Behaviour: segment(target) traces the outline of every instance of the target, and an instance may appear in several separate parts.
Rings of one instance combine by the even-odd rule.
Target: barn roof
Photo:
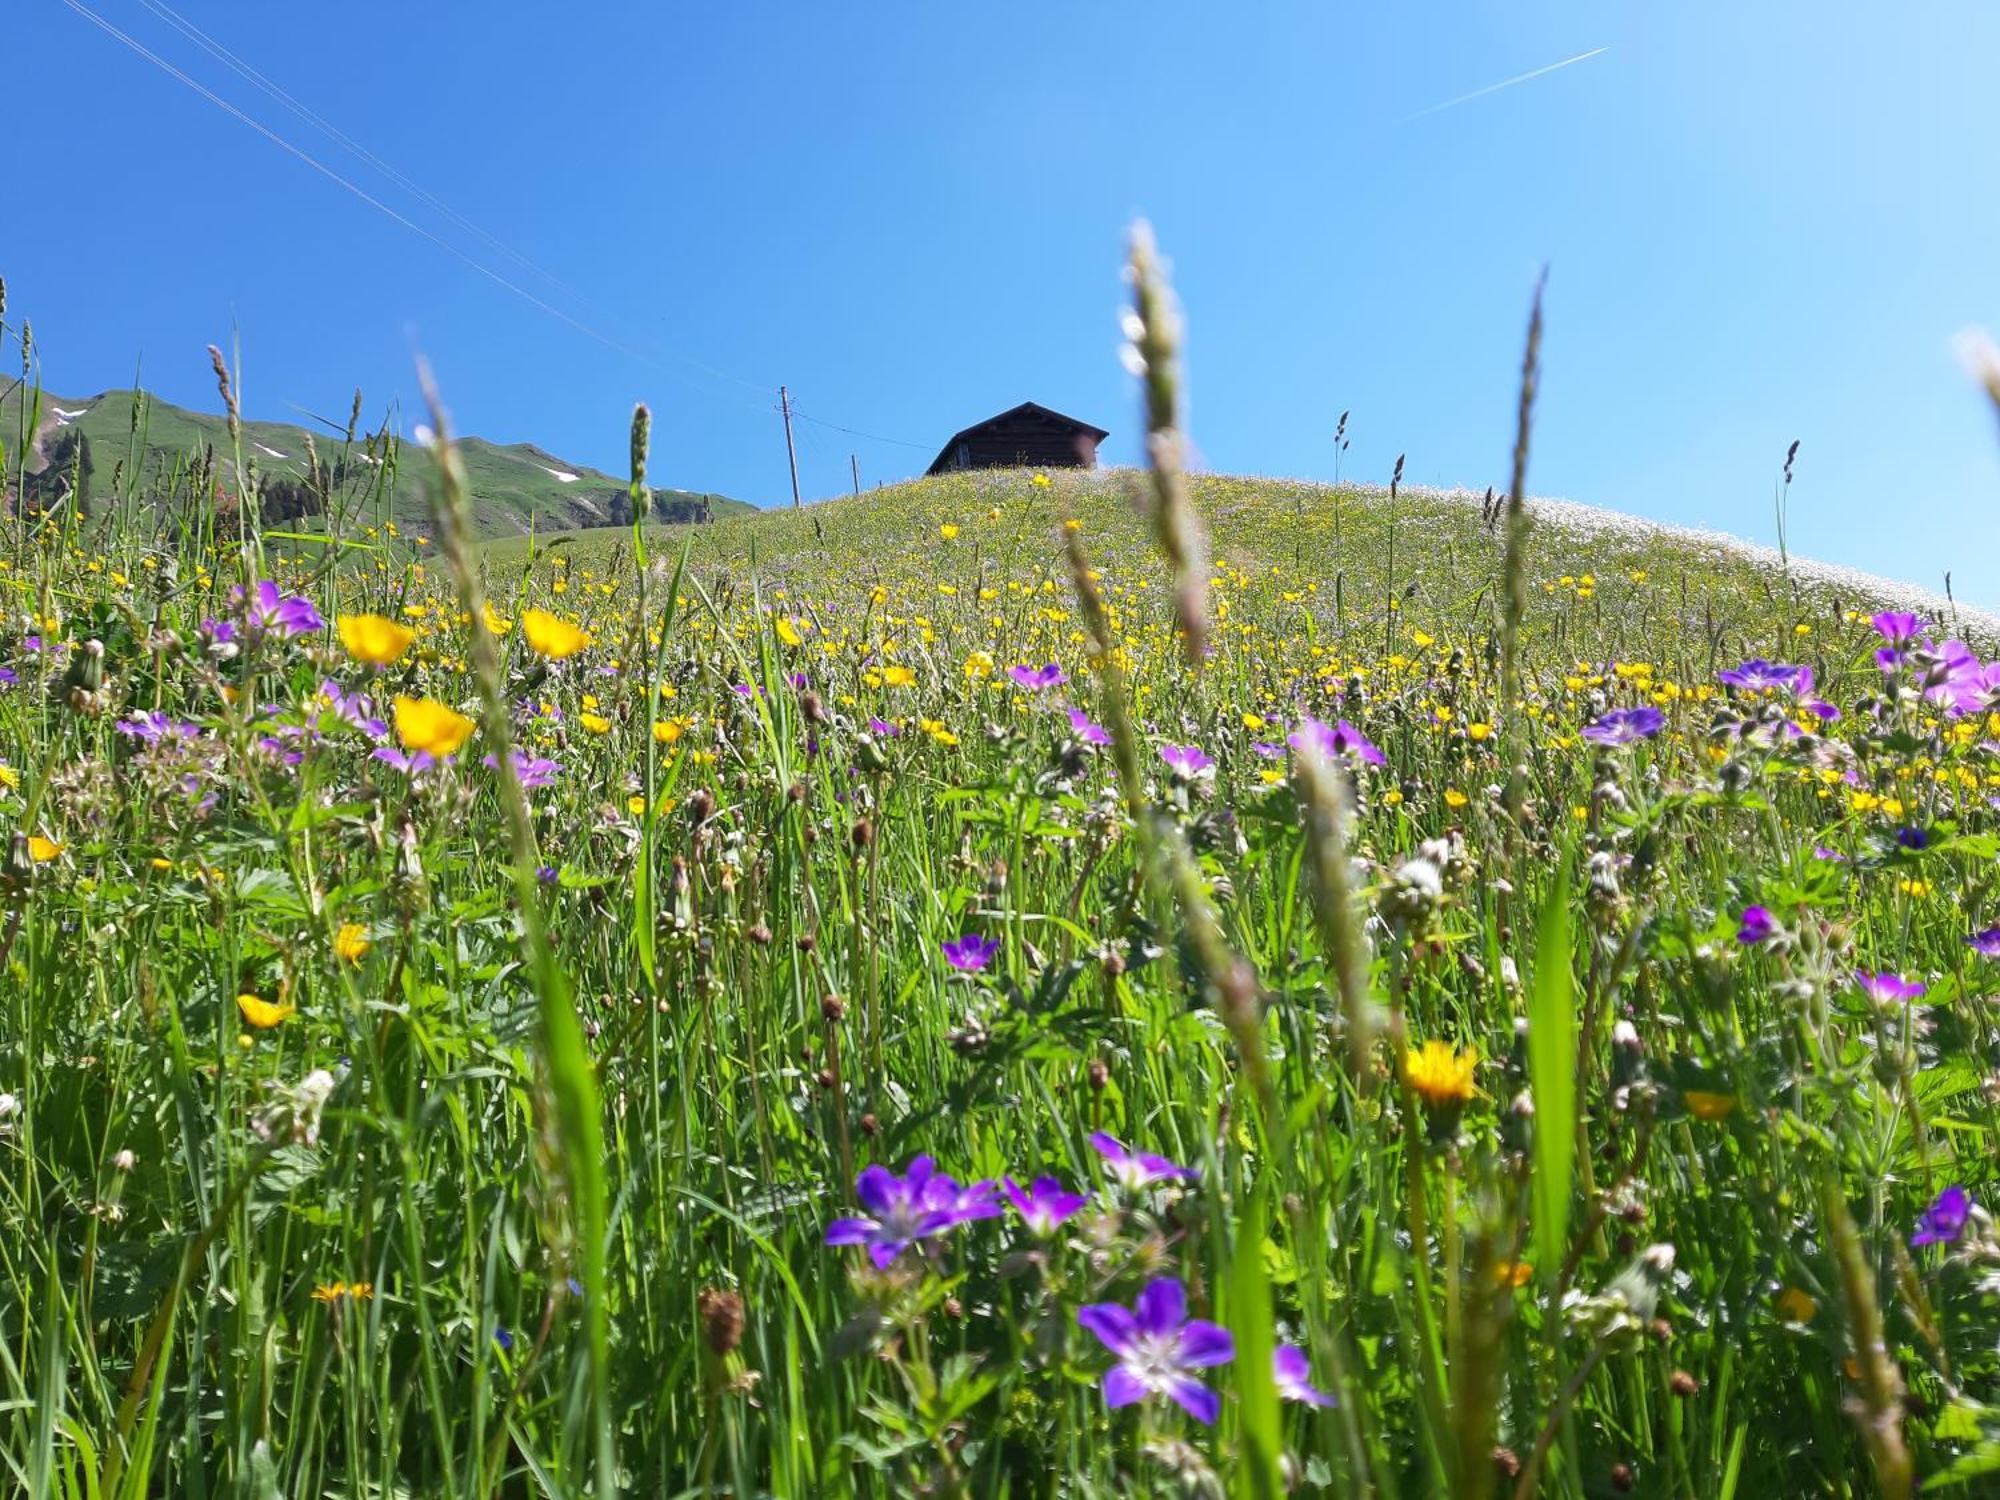
[[[933,474],[941,470],[956,444],[987,428],[1017,417],[1036,416],[1076,432],[1088,434],[1094,441],[1101,441],[1110,435],[1107,431],[1034,402],[1028,401],[953,433],[941,448],[930,469]]]

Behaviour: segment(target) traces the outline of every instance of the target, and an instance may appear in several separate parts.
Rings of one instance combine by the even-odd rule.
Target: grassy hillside
[[[1709,671],[1736,653],[1797,656],[1828,620],[1895,606],[1931,615],[1947,633],[1991,642],[1994,622],[1983,611],[1958,609],[1922,590],[1796,560],[1787,569],[1756,547],[1574,506],[1536,503],[1528,553],[1540,650],[1616,659],[1642,653]],[[954,597],[1007,581],[1063,580],[1056,538],[1072,516],[1113,559],[1141,556],[1151,547],[1147,523],[1135,503],[1144,475],[1112,470],[1050,473],[1045,486],[1023,471],[993,471],[926,478],[803,508],[736,513],[684,539],[697,576],[744,581],[753,563],[761,583],[818,598],[841,597],[863,581],[901,596],[929,594],[946,611]],[[1498,541],[1474,495],[1336,487],[1300,481],[1208,475],[1190,480],[1193,499],[1211,531],[1213,556],[1283,607],[1331,636],[1368,630],[1378,647],[1407,635],[1388,621],[1384,604],[1393,594],[1400,617],[1467,640],[1486,632],[1493,608]],[[559,538],[568,565],[602,578],[616,573],[628,556],[629,529],[599,527]],[[504,570],[527,560],[527,538],[491,542],[486,555]],[[651,528],[650,550],[681,545],[661,528]]]
[[[137,468],[142,493],[162,486],[177,467],[212,447],[228,467],[232,453],[224,416],[192,411],[146,396],[135,428],[133,390],[115,390],[76,399],[42,394],[38,455],[63,431],[73,427],[89,440],[94,465],[93,496],[104,501],[115,493],[114,469],[122,461]],[[531,443],[500,444],[469,437],[461,446],[476,498],[475,521],[481,535],[496,536],[604,525],[613,497],[624,494],[625,481],[594,468],[563,459]],[[244,463],[259,477],[304,476],[307,466],[307,428],[288,422],[244,421]],[[348,453],[350,485],[365,489],[369,470],[391,457],[391,443],[362,429]],[[428,503],[420,487],[398,479],[389,488],[390,513],[405,530],[421,530],[425,523]],[[0,440],[15,447],[24,392],[19,388],[0,400]],[[707,501],[717,515],[752,511],[752,505],[723,496],[669,489],[673,497]],[[312,431],[323,463],[338,462],[347,446],[341,433],[318,427]]]

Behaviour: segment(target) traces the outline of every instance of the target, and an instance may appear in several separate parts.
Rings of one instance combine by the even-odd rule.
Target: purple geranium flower
[[[240,585],[232,591],[232,601],[246,605],[247,619],[253,630],[273,632],[289,637],[315,632],[324,628],[324,621],[313,604],[301,596],[285,596],[274,581],[262,580],[247,595]]]
[[[1330,726],[1314,717],[1306,717],[1287,739],[1293,750],[1303,753],[1312,750],[1329,759],[1349,759],[1380,767],[1386,764],[1386,758],[1379,748],[1349,722],[1343,719]]]
[[[1912,1249],[1932,1244],[1954,1243],[1960,1238],[1969,1219],[1972,1205],[1964,1186],[1954,1185],[1942,1191],[1920,1218],[1918,1228],[1911,1238]]]
[[[325,711],[329,713],[340,723],[360,730],[374,740],[387,738],[388,728],[385,722],[373,714],[371,699],[361,693],[348,694],[333,679],[327,679],[320,685],[320,695],[325,703]]]
[[[19,678],[17,673],[11,668],[0,667],[0,687],[10,687],[18,684]]]
[[[1070,1192],[1054,1177],[1039,1177],[1025,1191],[1011,1177],[1003,1178],[1003,1190],[1032,1233],[1039,1238],[1045,1238],[1088,1203],[1088,1195]]]
[[[143,711],[131,718],[114,721],[114,729],[128,737],[152,744],[168,738],[193,739],[199,732],[197,726],[190,722],[174,720],[160,711]]]
[[[1161,758],[1175,775],[1182,779],[1191,780],[1214,767],[1215,761],[1196,745],[1167,745],[1160,746],[1159,754]]]
[[[1085,743],[1101,747],[1111,744],[1111,735],[1104,727],[1094,722],[1083,709],[1072,707],[1066,710],[1071,728]]]
[[[560,764],[551,759],[536,757],[518,748],[510,750],[510,757],[517,779],[524,790],[542,789],[552,785],[561,768]],[[488,769],[497,771],[499,764],[496,756],[489,754],[482,758],[482,762]]]
[[[1886,644],[1876,652],[1876,661],[1881,668],[1891,671],[1901,666],[1907,659],[1912,648],[1923,639],[1922,623],[1916,614],[1900,611],[1884,611],[1872,616],[1871,625]]]
[[[1990,959],[2000,959],[2000,926],[1995,926],[1973,934],[1967,937],[1966,942],[1977,954]]]
[[[1925,679],[1925,698],[1943,704],[1950,715],[1957,716],[1981,712],[1992,706],[2000,689],[2000,659],[1986,665],[1963,641],[1949,640],[1940,648],[1941,660],[1932,667]]]
[[[868,722],[870,731],[877,736],[887,738],[900,736],[903,731],[898,725],[872,715]]]
[[[1182,1167],[1159,1155],[1131,1150],[1113,1136],[1098,1131],[1089,1137],[1089,1142],[1105,1161],[1106,1169],[1115,1181],[1128,1190],[1137,1191],[1161,1182],[1191,1179],[1197,1175],[1193,1169]]]
[[[1067,675],[1058,663],[1049,663],[1039,667],[1017,665],[1009,667],[1008,674],[1017,685],[1030,690],[1041,690],[1060,685],[1068,681]]]
[[[1234,1356],[1233,1335],[1217,1324],[1187,1318],[1185,1290],[1177,1278],[1156,1278],[1143,1289],[1132,1309],[1109,1303],[1088,1305],[1078,1309],[1078,1323],[1094,1335],[1118,1360],[1103,1380],[1106,1405],[1114,1409],[1162,1395],[1167,1396],[1202,1423],[1213,1425],[1220,1411],[1220,1396],[1190,1371],[1227,1364]]]
[[[1323,1407],[1333,1405],[1335,1398],[1311,1384],[1309,1363],[1305,1351],[1297,1346],[1281,1345],[1273,1353],[1273,1374],[1281,1398]]]
[[[1582,730],[1583,737],[1597,744],[1612,747],[1626,746],[1656,735],[1664,726],[1664,716],[1659,709],[1649,706],[1610,711]]]
[[[1881,1004],[1901,1003],[1913,1000],[1925,994],[1928,987],[1922,982],[1907,980],[1894,972],[1869,973],[1858,969],[1853,977],[1869,998]]]
[[[866,1245],[875,1267],[884,1269],[914,1242],[940,1235],[964,1222],[997,1216],[1003,1211],[994,1198],[995,1186],[990,1180],[961,1188],[952,1177],[936,1171],[934,1160],[926,1155],[915,1158],[901,1177],[878,1164],[865,1168],[856,1180],[856,1193],[867,1215],[837,1219],[826,1230],[825,1241],[829,1246]]]
[[[438,765],[439,761],[427,751],[421,750],[406,753],[391,747],[383,747],[372,752],[372,758],[390,766],[413,779]]]
[[[1759,905],[1753,905],[1742,911],[1736,936],[1739,943],[1748,946],[1767,942],[1777,935],[1778,928],[1769,910]]]
[[[975,972],[984,969],[1001,947],[998,941],[978,934],[966,934],[953,941],[944,942],[941,946],[944,957],[953,968],[963,972]]]
[[[1716,671],[1717,680],[1726,685],[1753,692],[1780,691],[1796,695],[1809,691],[1813,683],[1812,669],[1807,666],[1774,663],[1761,659],[1752,659],[1735,668]]]

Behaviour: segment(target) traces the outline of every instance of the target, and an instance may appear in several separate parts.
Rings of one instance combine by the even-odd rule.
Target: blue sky
[[[1503,484],[1525,303],[1538,265],[1550,263],[1549,326],[1532,490],[1770,541],[1773,480],[1787,442],[1802,440],[1791,518],[1793,550],[1937,586],[1948,568],[1961,598],[2000,605],[2000,444],[1950,341],[1968,323],[2000,327],[2000,203],[1992,168],[2000,12],[1977,0],[1896,9],[1804,3],[1379,7],[1123,0],[568,5],[87,0],[93,10],[385,204],[574,319],[556,318],[358,198],[123,47],[61,0],[21,0],[8,19],[16,147],[33,144],[0,260],[12,318],[33,317],[50,388],[73,396],[128,383],[135,361],[168,400],[214,407],[203,346],[240,336],[250,414],[341,411],[358,383],[375,411],[412,391],[412,351],[431,356],[462,428],[621,471],[630,403],[655,407],[655,480],[774,504],[789,497],[774,387],[788,383],[802,412],[871,437],[800,423],[800,465],[809,497],[843,490],[851,450],[867,483],[917,473],[954,428],[1027,398],[1112,428],[1108,461],[1134,460],[1136,398],[1115,357],[1121,236],[1134,215],[1153,219],[1187,311],[1192,440],[1215,470],[1330,478],[1334,418],[1353,410],[1345,475],[1382,480],[1399,451],[1421,483]],[[165,3],[499,243],[485,241],[288,112],[168,24]],[[1599,46],[1578,65],[1412,120],[1429,106]]]

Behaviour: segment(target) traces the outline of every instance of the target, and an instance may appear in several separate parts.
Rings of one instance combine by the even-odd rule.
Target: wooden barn
[[[1106,431],[1029,401],[1020,405],[956,433],[944,446],[926,473],[932,475],[972,469],[1019,467],[1048,468],[1068,467],[1095,468],[1099,443],[1109,435]]]

